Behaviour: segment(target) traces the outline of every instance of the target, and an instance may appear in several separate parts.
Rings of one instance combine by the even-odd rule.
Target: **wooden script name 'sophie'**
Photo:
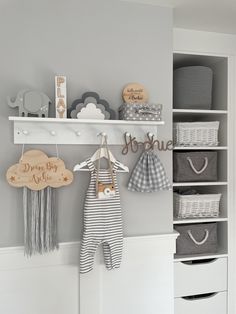
[[[151,135],[147,134],[148,140],[143,142],[138,141],[137,142],[136,137],[132,137],[132,135],[129,135],[125,134],[124,137],[125,140],[125,144],[122,150],[122,154],[126,155],[129,151],[130,148],[131,152],[136,153],[140,147],[143,149],[147,150],[151,150],[155,148],[160,151],[168,151],[173,150],[173,142],[174,141],[170,140],[166,142],[162,140],[161,141],[157,139],[155,140],[154,141],[154,136],[149,136]]]

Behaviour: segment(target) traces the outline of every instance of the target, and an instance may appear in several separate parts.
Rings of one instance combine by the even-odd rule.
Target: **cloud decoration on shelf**
[[[6,177],[9,184],[14,187],[27,187],[32,190],[37,191],[41,190],[47,187],[57,188],[68,185],[73,182],[73,173],[65,167],[64,161],[56,157],[48,157],[44,152],[37,150],[30,150],[25,152],[18,163],[10,167],[7,171]]]
[[[71,118],[76,119],[77,117],[77,115],[85,105],[84,103],[78,103],[75,108],[75,109],[71,111],[70,116]]]
[[[97,93],[93,92],[87,92],[83,94],[81,99],[78,99],[73,102],[71,106],[68,110],[68,117],[70,117],[76,119],[78,114],[86,105],[91,103],[95,105],[101,111],[105,118],[106,119],[110,119],[115,120],[116,118],[116,114],[114,110],[110,108],[109,104],[106,100],[102,99],[100,99],[100,97]]]
[[[80,110],[81,111],[77,113],[77,118],[80,119],[100,119],[102,120],[106,118],[100,109],[96,107],[96,105],[92,103],[88,103],[87,105]]]

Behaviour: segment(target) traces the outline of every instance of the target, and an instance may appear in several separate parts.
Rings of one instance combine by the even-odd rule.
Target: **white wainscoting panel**
[[[23,248],[4,248],[0,249],[0,314],[79,314],[79,308],[78,300],[79,292],[78,259],[79,253],[79,247],[78,243],[66,243],[60,245],[60,250],[46,255],[38,255],[31,258],[24,257]]]
[[[131,314],[174,314],[173,305],[174,300],[173,291],[173,255],[175,251],[175,245],[176,233],[151,236],[134,237],[124,238],[124,248],[122,265],[119,270],[107,271],[104,264],[102,251],[100,247],[95,257],[94,270],[87,274],[79,275],[79,243],[62,243],[58,251],[43,255],[37,255],[30,258],[25,257],[22,247],[0,249],[0,314]]]
[[[155,314],[159,313],[164,314],[174,314],[173,304],[174,300],[173,289],[173,255],[175,251],[175,242],[177,233],[152,236],[132,237],[124,239],[124,247],[122,267],[118,270],[107,271],[104,265],[101,248],[96,257],[94,268],[90,273],[80,275],[80,314]]]

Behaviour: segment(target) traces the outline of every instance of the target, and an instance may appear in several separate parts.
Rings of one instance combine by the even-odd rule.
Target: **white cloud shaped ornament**
[[[93,119],[104,120],[105,118],[105,116],[100,109],[96,107],[96,105],[92,103],[89,103],[85,106],[87,107],[82,108],[80,112],[77,114],[77,118],[80,119]]]

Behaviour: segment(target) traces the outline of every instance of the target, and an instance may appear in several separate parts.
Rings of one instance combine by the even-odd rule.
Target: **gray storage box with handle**
[[[199,151],[197,152],[174,152],[174,172],[173,177],[175,182],[206,181],[217,181],[217,152],[213,151]]]
[[[174,70],[173,78],[173,82],[174,108],[181,109],[211,109],[212,97],[212,89],[213,71],[209,67],[201,66],[188,66],[186,67],[182,67]]]
[[[183,254],[191,254],[212,253],[216,253],[218,248],[217,233],[217,223],[205,223],[201,224],[193,224],[181,225],[175,226],[175,230],[179,233],[176,243],[176,253],[180,255]]]

